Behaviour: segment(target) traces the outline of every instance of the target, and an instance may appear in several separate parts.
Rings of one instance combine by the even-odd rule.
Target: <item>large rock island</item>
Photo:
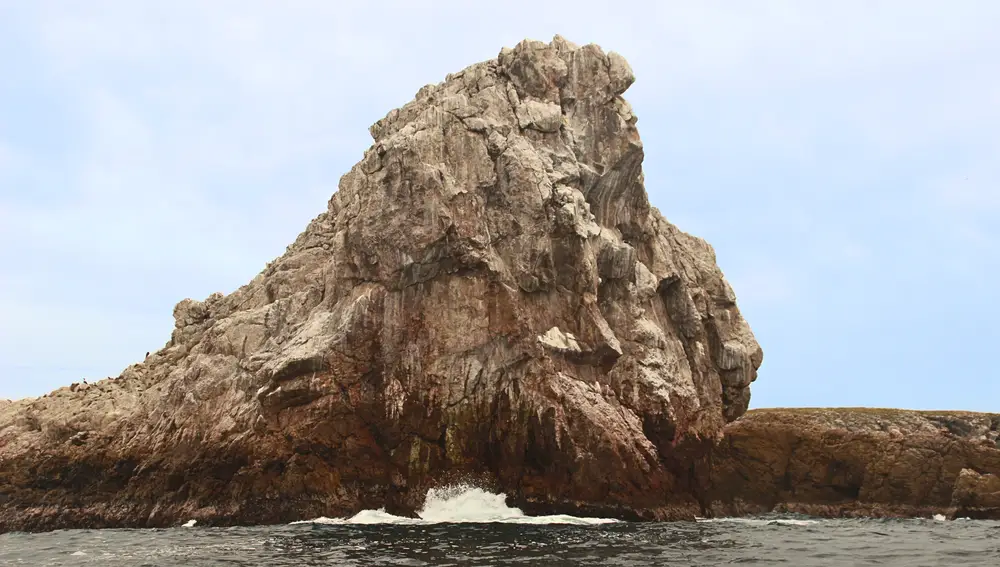
[[[643,152],[634,115],[622,95],[635,79],[624,58],[593,45],[578,47],[557,36],[550,44],[528,41],[420,90],[414,100],[371,126],[374,144],[342,179],[328,206],[281,256],[240,290],[177,304],[171,341],[115,378],[73,385],[36,399],[0,402],[0,531],[76,527],[175,526],[192,518],[209,525],[272,523],[352,514],[367,508],[412,515],[430,488],[464,481],[505,493],[528,513],[566,513],[638,519],[675,519],[781,511],[821,514],[997,516],[1000,504],[999,416],[878,410],[777,410],[746,412],[762,354],[707,243],[675,228],[650,206],[642,179]]]
[[[429,488],[463,479],[505,492],[525,510],[657,519],[690,518],[701,511],[693,463],[707,453],[726,423],[743,415],[762,355],[708,244],[673,227],[649,203],[642,179],[643,150],[630,106],[621,96],[635,78],[622,56],[557,38],[550,43],[527,41],[420,90],[414,100],[371,126],[374,144],[344,177],[328,205],[290,247],[251,282],[231,294],[179,302],[170,343],[114,378],[0,406],[0,530],[78,527],[175,525],[192,518],[207,524],[286,522],[320,516],[346,516],[368,507],[412,514]]]

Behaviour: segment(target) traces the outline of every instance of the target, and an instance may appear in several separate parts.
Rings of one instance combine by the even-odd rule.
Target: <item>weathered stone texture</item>
[[[375,143],[342,179],[328,206],[281,256],[248,284],[230,294],[180,302],[174,310],[176,325],[168,345],[114,379],[62,389],[41,398],[0,405],[0,529],[37,529],[70,526],[158,526],[196,519],[203,523],[281,522],[381,507],[404,514],[418,506],[429,486],[469,478],[505,491],[524,508],[650,518],[692,517],[698,510],[689,463],[712,443],[727,422],[743,415],[762,355],[708,244],[671,226],[648,202],[642,175],[643,151],[632,110],[621,96],[635,78],[622,56],[555,38],[550,44],[527,41],[428,87],[370,128]]]
[[[1000,518],[1000,415],[968,412],[932,412],[883,409],[850,408],[844,409],[780,409],[754,410],[726,427],[725,438],[712,454],[711,481],[703,499],[707,513],[715,515],[740,515],[776,511],[790,511],[823,516],[929,516],[939,514],[954,517]]]

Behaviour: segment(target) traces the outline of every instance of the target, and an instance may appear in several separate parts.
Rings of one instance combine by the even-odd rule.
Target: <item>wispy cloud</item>
[[[163,342],[171,327],[170,307],[182,297],[228,291],[248,280],[275,255],[280,254],[335,190],[338,178],[358,159],[369,142],[367,127],[424,85],[527,37],[548,40],[555,32],[577,42],[595,42],[627,56],[639,78],[628,94],[639,118],[648,158],[644,167],[651,201],[682,228],[711,240],[768,355],[754,403],[816,403],[798,378],[803,372],[819,380],[847,380],[842,396],[823,403],[864,403],[853,394],[850,379],[816,368],[807,341],[851,337],[860,365],[873,369],[856,384],[934,379],[915,363],[896,361],[896,368],[862,347],[876,341],[919,343],[931,336],[929,325],[955,325],[982,305],[949,291],[951,273],[981,286],[1000,272],[995,253],[1000,227],[996,132],[1000,131],[1000,79],[992,70],[1000,46],[993,23],[1000,19],[1000,3],[878,2],[539,2],[514,0],[500,9],[447,0],[431,4],[397,1],[374,4],[307,1],[279,5],[261,0],[157,3],[98,0],[79,5],[58,2],[0,3],[0,262],[18,268],[0,278],[0,396],[42,392],[68,380],[72,372],[112,374]],[[936,297],[942,313],[878,332],[855,321],[911,317],[914,298]],[[968,375],[987,365],[983,355],[968,355]],[[989,334],[969,338],[984,350]]]

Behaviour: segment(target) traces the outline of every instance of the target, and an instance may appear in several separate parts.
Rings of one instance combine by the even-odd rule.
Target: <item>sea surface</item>
[[[504,504],[504,497],[467,486],[431,491],[419,519],[401,518],[374,509],[343,520],[323,518],[291,525],[231,528],[199,527],[195,521],[170,529],[118,530],[73,530],[36,534],[0,534],[0,565],[53,566],[317,566],[395,566],[578,565],[627,566],[662,565],[679,566],[744,565],[835,566],[863,565],[904,566],[1000,566],[1000,522],[934,519],[890,520],[824,520],[793,516],[701,520],[687,523],[633,523],[567,516],[530,517]]]

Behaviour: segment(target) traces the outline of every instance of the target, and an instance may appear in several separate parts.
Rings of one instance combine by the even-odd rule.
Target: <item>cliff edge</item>
[[[1000,415],[954,411],[920,411],[860,408],[824,409],[777,409],[753,410],[726,428],[725,436],[712,455],[710,487],[705,498],[706,514],[728,516],[777,512],[792,512],[831,517],[857,516],[880,517],[943,516],[1000,519]]]
[[[231,294],[179,302],[170,343],[115,378],[61,389],[40,398],[0,404],[0,530],[175,525],[194,518],[203,524],[269,523],[352,514],[367,507],[412,514],[430,487],[464,479],[504,491],[525,510],[660,519],[692,517],[700,511],[706,471],[695,470],[726,424],[744,414],[762,354],[707,243],[678,230],[651,207],[642,181],[643,152],[634,115],[622,95],[635,79],[624,58],[591,45],[579,47],[557,36],[550,44],[528,41],[419,90],[415,99],[370,127],[374,144],[342,179],[325,212],[316,217],[290,247],[251,282]]]

